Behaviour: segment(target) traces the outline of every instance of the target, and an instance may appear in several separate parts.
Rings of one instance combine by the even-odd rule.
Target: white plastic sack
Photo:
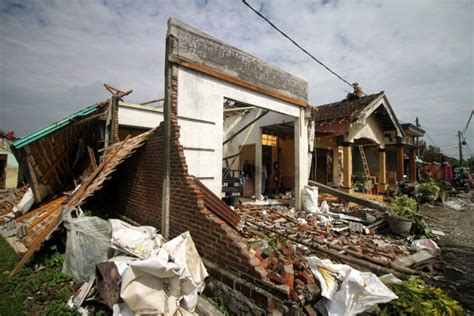
[[[329,213],[330,211],[329,205],[328,205],[327,201],[322,201],[321,205],[320,206],[320,211],[323,213]]]
[[[31,207],[34,203],[34,198],[33,193],[31,188],[29,188],[24,195],[18,204],[13,207],[12,212],[15,213],[21,212],[19,213],[24,214],[29,211]]]
[[[63,223],[67,230],[67,239],[65,257],[62,272],[76,279],[87,281],[92,273],[94,273],[96,264],[107,260],[110,247],[111,228],[108,222],[98,217],[88,217],[82,216],[82,211],[79,211],[79,215],[76,219],[69,214],[64,217]]]
[[[428,252],[432,255],[435,255],[441,252],[441,250],[438,246],[433,240],[429,239],[419,239],[413,241],[410,247],[411,250],[417,252],[421,252],[419,251],[424,250]]]
[[[109,219],[109,222],[112,228],[112,237],[111,241],[114,247],[128,254],[134,255],[141,259],[145,259],[155,254],[165,241],[162,236],[158,234],[156,228],[149,226],[139,226],[139,227],[131,225],[123,221],[116,219]]]
[[[123,275],[121,291],[121,297],[134,314],[155,314],[174,315],[178,308],[182,314],[186,312],[193,313],[196,307],[199,293],[204,289],[207,272],[201,260],[189,233],[186,232],[163,245],[157,254],[146,259],[132,262]]]
[[[312,272],[319,282],[321,287],[323,297],[317,305],[325,314],[330,316],[355,315],[367,311],[372,311],[376,304],[383,303],[399,298],[381,282],[376,275],[370,272],[362,272],[342,264],[332,264],[330,260],[321,260],[314,256],[310,257],[305,257]]]
[[[318,187],[313,187],[305,186],[304,190],[303,191],[303,200],[304,210],[308,213],[315,213],[319,212],[318,203]]]

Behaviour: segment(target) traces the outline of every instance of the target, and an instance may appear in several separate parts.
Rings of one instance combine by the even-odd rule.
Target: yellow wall
[[[280,138],[280,171],[282,179],[282,185],[289,186],[294,189],[295,182],[294,184],[295,177],[295,158],[294,143],[294,139],[289,139],[285,140]]]

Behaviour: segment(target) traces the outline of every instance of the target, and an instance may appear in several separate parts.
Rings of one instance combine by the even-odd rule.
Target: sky
[[[168,17],[173,16],[207,33],[308,81],[309,102],[314,106],[342,100],[350,88],[308,57],[238,0],[123,1],[119,0],[53,1],[18,1],[0,0],[0,130],[14,130],[17,136],[23,136],[60,119],[77,110],[105,99],[111,95],[102,87],[104,82],[123,90],[134,89],[126,101],[139,102],[163,97],[165,41]],[[248,0],[248,2],[320,60],[350,82],[358,82],[366,94],[385,92],[399,120],[413,123],[417,116],[428,135],[425,139],[428,143],[439,146],[444,153],[457,157],[457,131],[464,129],[474,104],[474,0],[330,1]],[[474,120],[464,134],[467,142],[464,151],[467,157],[474,152]]]

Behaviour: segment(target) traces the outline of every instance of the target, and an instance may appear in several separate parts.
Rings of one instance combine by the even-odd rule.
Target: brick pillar
[[[396,149],[397,149],[396,153],[397,157],[397,179],[399,182],[403,180],[404,170],[404,161],[403,156],[404,158],[404,152],[403,145],[397,145]]]
[[[385,148],[380,148],[378,149],[379,155],[378,159],[379,165],[379,171],[378,188],[378,192],[381,193],[387,192],[386,191],[388,187],[387,180],[386,159],[386,155]]]
[[[412,182],[416,182],[417,180],[416,160],[416,155],[415,148],[411,148],[410,151],[410,181]]]
[[[343,146],[343,180],[342,189],[347,192],[350,192],[352,189],[352,143],[344,143]]]

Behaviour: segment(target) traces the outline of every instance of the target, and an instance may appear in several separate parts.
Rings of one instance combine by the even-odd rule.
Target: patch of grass
[[[74,291],[74,286],[71,278],[61,272],[64,257],[63,253],[58,252],[57,246],[50,245],[53,241],[45,245],[40,253],[26,266],[11,278],[8,275],[16,263],[17,257],[5,239],[0,237],[0,315],[28,315],[33,314],[56,315],[79,315],[77,310],[68,308],[66,304],[67,301]]]

